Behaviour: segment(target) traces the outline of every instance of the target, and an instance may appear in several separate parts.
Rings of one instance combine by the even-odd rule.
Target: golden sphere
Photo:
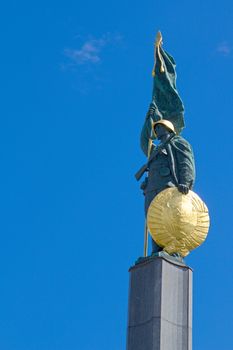
[[[176,187],[163,190],[155,197],[151,203],[147,215],[147,223],[149,231],[154,241],[165,250],[168,254],[178,253],[183,257],[189,254],[189,252],[202,244],[205,240],[208,233],[210,222],[208,211],[208,209],[205,204],[197,194],[190,190],[187,195],[180,193]]]

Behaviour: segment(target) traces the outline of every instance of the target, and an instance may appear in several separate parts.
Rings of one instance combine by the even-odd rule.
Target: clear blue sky
[[[194,270],[194,350],[232,350],[233,310],[233,283],[232,254],[233,247],[232,212],[233,188],[232,184],[233,52],[233,0],[214,1],[210,0],[124,1],[79,1],[20,1],[5,1],[1,8],[1,118],[0,133],[1,151],[0,196],[1,221],[0,268],[0,350],[125,350],[128,288],[128,269],[141,254],[143,249],[143,198],[133,175],[145,160],[139,146],[140,129],[151,98],[153,55],[153,43],[156,32],[160,29],[164,37],[164,48],[174,56],[177,62],[178,88],[186,107],[186,128],[183,135],[193,146],[196,158],[197,176],[195,191],[207,202],[211,217],[211,227],[208,238],[204,245],[189,255],[186,261]]]

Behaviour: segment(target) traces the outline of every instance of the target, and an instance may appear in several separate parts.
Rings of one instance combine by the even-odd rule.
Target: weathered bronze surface
[[[156,254],[164,248],[167,253],[183,256],[203,242],[208,232],[209,222],[208,211],[205,205],[192,190],[195,182],[195,162],[192,148],[188,141],[180,135],[184,127],[184,106],[176,86],[176,64],[172,56],[162,49],[162,36],[159,31],[155,45],[155,60],[153,70],[153,84],[152,99],[146,115],[141,133],[141,147],[148,160],[139,170],[135,176],[138,181],[147,173],[141,185],[145,199],[145,213],[148,218],[145,225],[144,256],[146,256],[148,226],[152,237],[152,254]],[[152,142],[157,138],[161,142],[158,144]]]
[[[150,233],[155,241],[168,253],[172,255],[178,253],[183,257],[189,254],[190,251],[198,247],[205,241],[209,227],[209,216],[207,207],[197,194],[191,191],[186,195],[182,194],[175,188],[169,188],[159,193],[152,201],[148,210],[147,217],[147,223]]]

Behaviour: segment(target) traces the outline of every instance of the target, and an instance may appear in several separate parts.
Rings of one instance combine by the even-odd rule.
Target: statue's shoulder
[[[189,142],[181,136],[180,135],[176,135],[172,138],[171,142],[175,147],[181,150],[186,151],[186,150],[188,151],[192,150],[192,148]]]
[[[185,145],[190,145],[188,141],[186,139],[179,135],[175,135],[172,139],[172,142],[178,145],[178,144]]]

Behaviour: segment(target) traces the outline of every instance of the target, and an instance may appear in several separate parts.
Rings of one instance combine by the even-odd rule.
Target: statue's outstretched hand
[[[178,187],[179,192],[181,192],[183,194],[188,194],[189,190],[189,187],[188,186],[183,184],[179,184]]]
[[[150,104],[148,111],[146,115],[146,119],[152,118],[151,119],[154,121],[158,120],[163,118],[157,107],[157,106],[153,100]]]

